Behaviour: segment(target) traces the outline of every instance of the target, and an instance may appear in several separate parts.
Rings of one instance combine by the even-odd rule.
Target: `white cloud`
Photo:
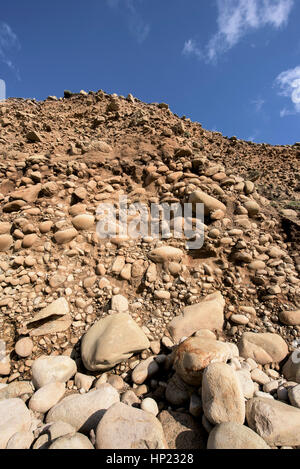
[[[196,43],[193,39],[189,39],[189,40],[185,42],[184,47],[182,53],[185,55],[195,54],[198,58],[202,58],[203,57],[203,53],[201,51],[198,47]]]
[[[287,24],[289,16],[294,4],[294,0],[217,0],[218,16],[217,20],[218,30],[216,34],[211,38],[204,50],[202,55],[210,62],[216,62],[219,56],[233,48],[249,32],[266,26],[270,26],[277,29]],[[200,55],[194,51],[200,49],[196,46],[188,53],[195,54],[198,58]]]
[[[143,43],[149,34],[150,30],[150,26],[143,19],[137,9],[136,4],[142,0],[123,0],[122,2],[119,0],[106,0],[109,7],[114,8],[122,8],[126,13],[128,25],[130,31],[136,38],[138,43]]]
[[[18,71],[12,61],[8,56],[11,51],[15,48],[19,48],[20,46],[17,36],[13,31],[9,25],[3,22],[0,22],[0,60],[4,63],[18,75]]]
[[[265,103],[265,100],[261,98],[258,98],[252,101],[253,106],[254,105],[257,112],[260,112]]]
[[[291,110],[284,108],[280,114],[282,118],[288,115],[292,115],[296,113],[300,113],[300,66],[298,66],[293,69],[290,69],[279,74],[275,81],[275,82],[280,89],[279,95],[287,97],[292,101],[293,109]]]

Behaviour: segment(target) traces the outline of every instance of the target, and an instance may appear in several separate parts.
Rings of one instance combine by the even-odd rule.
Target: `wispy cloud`
[[[256,112],[260,112],[262,109],[265,103],[265,100],[261,98],[258,98],[252,101],[251,102],[255,107]]]
[[[19,49],[20,45],[17,35],[16,35],[8,24],[0,21],[0,61],[6,64],[9,68],[15,72],[19,78],[19,72],[17,68],[12,61],[10,57],[11,52],[15,49]]]
[[[242,38],[250,31],[269,26],[277,29],[286,25],[291,11],[294,4],[294,0],[217,0],[218,17],[217,20],[218,30],[208,43],[202,50],[192,39],[186,40],[183,50],[184,55],[194,55],[199,58],[203,58],[209,62],[216,62],[219,56],[227,52],[239,43]],[[192,44],[194,47],[189,49],[188,44]]]
[[[144,21],[137,8],[136,4],[142,0],[106,0],[109,7],[116,9],[122,9],[126,15],[127,19],[128,27],[131,33],[136,39],[139,44],[143,43],[149,34],[150,30],[150,25]]]
[[[279,74],[274,83],[280,88],[279,94],[286,97],[290,99],[293,105],[292,109],[285,108],[281,110],[280,115],[282,117],[295,114],[300,112],[300,66],[285,71]]]
[[[194,55],[200,59],[204,58],[203,57],[203,53],[197,45],[197,44],[193,39],[189,39],[189,40],[185,42],[184,47],[182,53],[185,55]]]

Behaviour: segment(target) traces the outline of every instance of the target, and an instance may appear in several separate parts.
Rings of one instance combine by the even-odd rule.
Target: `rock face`
[[[300,409],[291,406],[273,399],[268,399],[260,397],[249,400],[246,405],[246,416],[249,427],[264,439],[268,444],[278,446],[300,446]]]
[[[205,329],[213,331],[216,330],[222,330],[224,321],[224,312],[225,300],[220,292],[216,292],[216,293],[209,295],[200,303],[191,306],[185,307],[181,316],[176,316],[168,325],[168,329],[174,342],[177,343],[184,337],[190,337],[192,334],[201,329]]]
[[[222,363],[212,363],[204,370],[202,385],[202,404],[205,417],[214,425],[227,422],[233,422],[243,424],[245,419],[245,402],[243,392],[239,381],[234,371],[229,365]]]
[[[238,345],[241,357],[247,358],[251,358],[258,363],[263,365],[274,362],[280,362],[287,356],[288,352],[288,348],[286,343],[279,335],[270,333],[255,333],[247,332],[243,334],[243,335]]]
[[[30,412],[22,400],[17,398],[15,399],[9,399],[0,401],[0,449],[5,449],[8,442],[13,435],[18,432],[29,431],[31,424],[31,416]]]
[[[88,434],[91,429],[95,429],[108,408],[119,401],[119,395],[115,388],[108,384],[102,384],[97,390],[81,395],[76,394],[66,397],[51,409],[47,415],[46,422],[56,422],[61,421],[70,424],[77,431]]]
[[[179,345],[175,353],[174,364],[174,368],[180,377],[188,384],[196,386],[201,385],[203,370],[213,361],[226,362],[230,357],[231,351],[227,344],[225,343],[204,337],[191,337]]]
[[[207,449],[248,449],[270,449],[263,439],[253,431],[247,427],[243,425],[239,424],[235,422],[227,422],[216,425],[210,433],[208,438]]]
[[[103,370],[107,370],[119,363],[131,357],[135,353],[148,348],[150,344],[142,329],[134,322],[130,315],[122,313],[118,313],[107,317],[94,324],[88,331],[83,338],[81,348],[81,354],[84,365],[89,371]]]
[[[32,366],[32,380],[36,390],[50,383],[55,382],[60,382],[64,383],[68,381],[71,377],[75,375],[77,368],[76,363],[70,358],[66,356],[51,356],[47,357],[41,357],[36,360],[35,361]]]
[[[161,423],[154,416],[149,413],[126,405],[121,402],[110,407],[107,411],[97,427],[96,438],[96,448],[101,449],[167,449],[167,444]]]

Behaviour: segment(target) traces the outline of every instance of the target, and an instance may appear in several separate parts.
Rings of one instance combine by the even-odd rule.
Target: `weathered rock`
[[[57,404],[60,399],[64,396],[65,392],[65,384],[60,382],[52,382],[38,389],[31,398],[28,405],[31,410],[42,413],[45,413],[55,405]]]
[[[24,358],[28,357],[31,355],[33,348],[34,345],[31,339],[27,337],[25,337],[17,341],[15,347],[15,351],[18,356]]]
[[[4,252],[8,250],[12,245],[13,243],[13,239],[11,235],[7,234],[2,234],[4,235],[0,235],[0,252]]]
[[[282,323],[289,326],[300,326],[300,309],[293,311],[283,311],[279,313],[279,318]]]
[[[236,375],[238,379],[242,389],[244,397],[248,399],[253,397],[255,389],[254,383],[253,382],[251,378],[251,375],[249,371],[245,369],[241,369],[236,371]]]
[[[55,233],[54,237],[57,244],[59,245],[71,242],[77,235],[78,233],[76,229],[74,228],[69,228],[69,229],[58,231]]]
[[[169,449],[186,450],[201,449],[205,449],[207,436],[201,424],[189,414],[167,410],[169,411],[164,410],[159,414],[158,418],[162,425]]]
[[[205,370],[203,374],[202,389],[202,400],[203,410],[206,417],[211,423],[215,425],[220,423],[233,422],[243,424],[245,419],[245,402],[243,392],[239,381],[233,369],[228,365],[224,363],[211,363]]]
[[[283,367],[283,373],[284,377],[290,381],[294,381],[298,383],[300,383],[300,352],[298,351],[294,351],[290,356],[288,360]]]
[[[72,435],[68,435],[57,438],[49,447],[49,449],[58,450],[70,449],[79,450],[83,450],[94,449],[93,445],[92,444],[88,438],[84,435],[80,433],[76,433]]]
[[[149,257],[153,262],[158,263],[163,263],[173,261],[178,261],[182,260],[183,256],[184,255],[182,250],[169,246],[164,246],[155,249],[149,253]]]
[[[203,337],[191,337],[179,345],[175,353],[174,364],[174,368],[181,378],[188,384],[196,386],[201,386],[203,370],[212,362],[225,362],[231,357],[231,351],[226,343]]]
[[[87,435],[91,429],[95,429],[99,422],[102,418],[108,408],[119,401],[119,394],[110,384],[102,384],[97,390],[93,390],[85,394],[81,395],[75,394],[66,397],[51,409],[47,415],[46,420],[47,423],[61,421],[69,424],[77,430]]]
[[[71,377],[75,375],[77,368],[76,363],[70,358],[66,356],[49,356],[47,357],[43,356],[34,361],[32,368],[32,380],[36,390],[50,383],[56,382],[60,382],[64,383],[68,381]]]
[[[298,385],[293,387],[288,390],[288,395],[291,405],[300,409],[300,385]]]
[[[106,370],[111,368],[117,364],[129,358],[135,353],[143,350],[149,348],[150,344],[146,336],[142,330],[133,320],[129,314],[119,313],[107,317],[94,324],[88,331],[82,339],[81,354],[84,365],[89,371],[102,370]]]
[[[151,398],[147,398],[143,400],[141,404],[141,410],[143,410],[152,414],[156,417],[158,415],[159,411],[157,404],[155,400]]]
[[[29,396],[31,396],[32,395],[34,391],[32,386],[30,382],[28,381],[17,381],[9,383],[7,386],[3,387],[5,388],[0,389],[0,401],[16,398],[20,398],[23,400],[27,400]]]
[[[243,334],[243,335],[238,345],[239,350],[242,357],[246,358],[251,358],[258,363],[263,365],[274,362],[280,362],[286,357],[288,353],[288,349],[287,345],[280,335],[269,333],[255,333],[247,332]]]
[[[72,221],[73,226],[78,230],[88,230],[92,229],[95,224],[95,220],[94,216],[86,214],[80,214],[73,218]]]
[[[192,334],[201,329],[205,329],[213,331],[216,330],[222,330],[224,321],[224,312],[225,300],[219,291],[206,297],[201,303],[190,306],[184,308],[182,315],[175,317],[168,325],[168,329],[174,342],[177,343],[184,337],[190,337]]]
[[[30,412],[22,400],[17,398],[15,399],[9,399],[0,401],[0,449],[5,449],[9,440],[12,436],[18,432],[26,432],[30,430],[31,422],[31,416]]]
[[[149,357],[149,358],[140,362],[134,369],[132,373],[132,381],[137,384],[143,384],[146,380],[150,378],[154,375],[159,371],[159,366],[155,360],[155,357]]]
[[[29,203],[32,203],[36,201],[40,192],[42,188],[42,184],[37,184],[22,190],[15,191],[9,194],[10,198],[14,200],[22,200]]]
[[[210,433],[208,438],[207,449],[254,449],[270,449],[263,439],[253,431],[247,427],[243,425],[239,424],[235,422],[227,422],[216,425]]]
[[[96,436],[96,448],[101,449],[167,449],[167,445],[162,426],[160,422],[155,417],[149,413],[126,405],[122,403],[118,403],[111,406],[107,411],[97,427]]]
[[[204,213],[205,215],[209,215],[213,212],[217,210],[221,210],[224,213],[226,213],[226,206],[216,198],[212,197],[205,193],[201,191],[195,191],[190,195],[189,199],[189,203],[191,203],[195,206],[196,204],[200,203],[204,204]]]
[[[272,446],[296,446],[300,445],[300,410],[284,403],[271,399],[257,397],[248,401],[246,405],[246,416],[249,427],[262,437],[266,442]]]
[[[76,433],[76,430],[69,424],[64,422],[58,421],[58,422],[47,424],[45,424],[40,433],[38,438],[33,445],[32,449],[48,449],[52,442],[53,442],[59,437]]]
[[[115,295],[112,297],[111,304],[111,309],[119,313],[123,313],[127,312],[129,307],[127,298],[126,298],[122,295]]]
[[[34,440],[34,434],[30,431],[22,431],[15,433],[9,440],[7,444],[6,449],[15,450],[26,449],[30,449],[31,446]]]

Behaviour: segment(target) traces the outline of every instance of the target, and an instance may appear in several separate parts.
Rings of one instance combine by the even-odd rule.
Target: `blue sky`
[[[103,89],[106,93],[131,94],[146,102],[167,102],[174,113],[184,115],[202,124],[204,128],[219,131],[228,136],[275,144],[292,144],[300,139],[300,0],[88,0],[84,2],[73,0],[42,2],[38,0],[15,0],[1,6],[0,21],[0,79],[5,80],[7,96],[43,99],[50,95],[62,96],[65,88],[76,92]],[[0,81],[0,94],[3,86]]]

